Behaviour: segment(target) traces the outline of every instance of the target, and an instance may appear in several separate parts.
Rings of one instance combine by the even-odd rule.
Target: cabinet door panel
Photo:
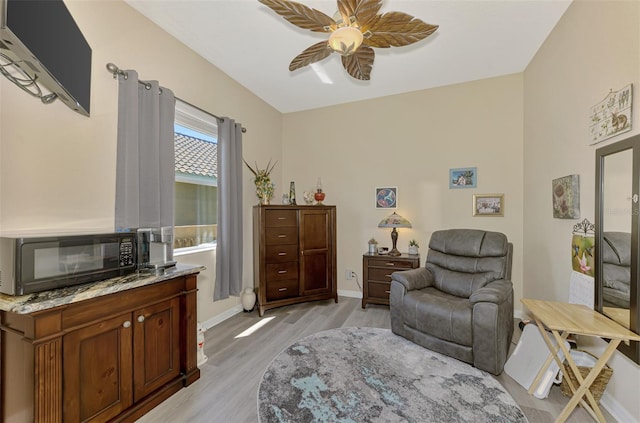
[[[127,313],[72,332],[64,336],[64,355],[63,359],[64,379],[63,397],[64,403],[63,411],[64,421],[84,422],[99,421],[106,421],[116,416],[132,404],[132,383],[131,374],[132,352],[130,320],[131,315]]]
[[[327,210],[313,211],[305,211],[307,210],[301,212],[301,249],[306,250],[313,250],[317,249],[328,250],[331,244],[330,223],[329,214]]]
[[[179,315],[180,305],[178,297],[164,302],[138,310],[133,313],[134,365],[133,371],[134,379],[134,398],[136,402],[154,390],[178,376],[180,372],[179,323]]]
[[[316,210],[305,210],[300,212],[300,230],[301,234],[300,238],[301,260],[301,281],[302,295],[309,295],[327,293],[331,292],[332,286],[332,276],[333,272],[331,260],[332,248],[332,243],[331,218],[329,210],[323,209]]]
[[[303,295],[309,295],[319,293],[330,292],[331,288],[331,273],[327,270],[330,269],[328,256],[328,252],[315,252],[305,254],[302,259],[302,267],[304,271],[302,282]]]

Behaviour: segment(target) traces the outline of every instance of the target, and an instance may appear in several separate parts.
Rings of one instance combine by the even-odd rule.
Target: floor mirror
[[[638,232],[640,213],[639,195],[640,183],[640,134],[596,150],[596,167],[595,268],[595,309],[636,333],[640,333],[640,320],[639,305],[640,301],[639,276],[639,257]],[[640,342],[620,343],[619,350],[640,365]]]

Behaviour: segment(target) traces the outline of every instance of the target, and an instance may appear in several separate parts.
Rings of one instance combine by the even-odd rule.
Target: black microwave
[[[108,279],[113,277],[126,275],[136,270],[136,237],[130,233],[113,233],[107,234],[73,235],[29,237],[0,237],[0,292],[10,295],[22,295]]]

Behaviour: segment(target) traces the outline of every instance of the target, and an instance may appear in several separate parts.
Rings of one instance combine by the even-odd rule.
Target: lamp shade
[[[329,38],[329,45],[332,50],[342,55],[349,55],[355,52],[360,46],[363,40],[363,34],[359,29],[349,26],[345,26],[339,28],[332,32]]]
[[[393,228],[391,235],[392,243],[392,250],[388,254],[391,256],[400,256],[401,254],[396,247],[397,243],[398,235],[396,228],[412,228],[411,224],[408,220],[394,212],[393,213],[381,221],[378,225],[379,228]]]
[[[392,214],[382,220],[378,225],[378,227],[383,228],[412,228],[411,224],[408,220],[394,212]]]

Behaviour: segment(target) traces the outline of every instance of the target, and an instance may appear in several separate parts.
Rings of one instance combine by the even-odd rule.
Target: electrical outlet
[[[351,269],[347,269],[345,275],[347,280],[351,280],[353,277],[353,273],[354,273]]]

